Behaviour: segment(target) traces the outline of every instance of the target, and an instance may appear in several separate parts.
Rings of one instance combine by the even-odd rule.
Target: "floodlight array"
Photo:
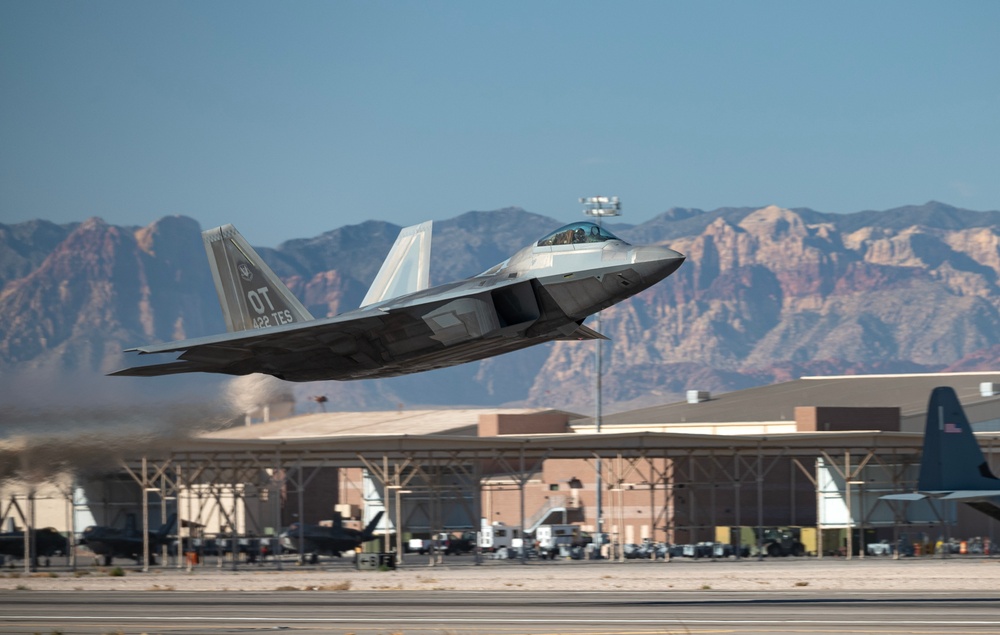
[[[584,212],[587,216],[606,217],[619,216],[621,213],[621,206],[619,197],[615,196],[611,197],[605,196],[594,196],[590,197],[582,197],[578,200],[585,205]]]

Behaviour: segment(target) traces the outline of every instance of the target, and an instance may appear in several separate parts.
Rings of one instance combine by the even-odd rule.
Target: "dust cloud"
[[[44,401],[23,399],[18,403],[5,403],[0,409],[0,482],[17,478],[39,483],[69,472],[83,476],[115,470],[123,458],[145,455],[155,456],[165,454],[180,441],[207,431],[222,429],[243,421],[243,414],[270,403],[293,400],[292,391],[286,383],[268,376],[254,375],[222,381],[216,380],[213,390],[164,390],[157,399],[147,394],[82,395],[80,383],[69,384],[76,399],[54,398]]]

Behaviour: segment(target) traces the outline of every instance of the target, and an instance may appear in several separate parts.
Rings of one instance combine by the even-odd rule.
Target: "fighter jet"
[[[31,532],[32,548],[36,558],[35,564],[38,565],[37,558],[43,557],[47,559],[54,555],[67,553],[67,539],[53,528],[40,528]],[[22,529],[11,528],[10,531],[0,533],[0,564],[2,564],[4,556],[16,559],[24,559],[24,533]]]
[[[954,390],[949,387],[938,387],[933,390],[929,402],[917,492],[887,495],[879,498],[886,500],[914,501],[927,498],[948,501],[959,501],[1000,521],[1000,480],[992,472],[972,431],[963,409]]]
[[[129,515],[125,528],[116,528],[105,526],[89,526],[83,532],[79,544],[88,546],[97,556],[103,556],[104,566],[111,566],[114,557],[126,557],[141,562],[143,557],[143,534],[135,525],[134,516]],[[177,518],[176,514],[171,514],[156,532],[148,532],[149,549],[152,563],[152,554],[166,542],[168,535],[173,528]]]
[[[289,381],[342,380],[390,377],[456,365],[555,340],[607,339],[582,323],[588,316],[638,293],[673,273],[686,257],[663,246],[632,246],[593,222],[577,222],[558,229],[487,270],[467,279],[429,289],[431,221],[402,229],[359,309],[328,318],[314,319],[231,224],[203,232],[203,240],[229,333],[128,349],[139,354],[180,354],[172,361],[123,369],[111,374],[121,376],[153,376],[192,372],[205,372],[238,375],[264,373]]]
[[[340,515],[335,515],[333,526],[326,526],[292,523],[279,537],[284,548],[304,554],[312,554],[314,561],[317,554],[325,554],[339,556],[343,552],[353,551],[365,542],[375,539],[374,531],[383,514],[380,510],[362,531],[343,527]]]

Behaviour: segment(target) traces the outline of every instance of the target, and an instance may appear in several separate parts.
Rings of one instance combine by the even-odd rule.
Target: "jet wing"
[[[283,369],[298,366],[308,376],[311,360],[318,366],[341,366],[347,371],[378,367],[382,362],[380,353],[373,345],[373,332],[383,330],[394,322],[413,320],[403,316],[393,316],[373,310],[304,323],[227,334],[127,349],[142,354],[180,353],[177,360],[165,363],[126,368],[110,374],[114,376],[154,376],[193,372],[211,372],[238,375],[275,370],[278,377],[284,374]]]

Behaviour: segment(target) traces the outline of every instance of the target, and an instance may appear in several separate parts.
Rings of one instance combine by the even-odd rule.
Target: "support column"
[[[68,505],[69,513],[67,523],[69,534],[67,538],[67,550],[68,564],[71,571],[76,571],[76,557],[74,540],[76,532],[75,527],[75,498],[76,482],[75,475],[70,475],[70,479],[68,499]]]
[[[147,574],[149,570],[150,545],[149,543],[149,512],[147,458],[144,454],[142,458],[142,476],[141,480],[142,494],[142,521],[143,543],[143,558],[142,571]]]
[[[652,460],[648,457],[645,457],[649,468],[648,484],[649,488],[649,521],[650,541],[651,547],[657,543],[656,536],[655,509],[655,471]]]
[[[734,488],[734,498],[735,522],[738,529],[738,534],[737,543],[734,547],[737,562],[741,559],[742,543],[742,518],[741,483],[740,469],[741,465],[740,455],[734,450],[733,459],[734,457],[734,473],[733,478]],[[730,541],[733,539],[730,534]]]
[[[297,493],[298,497],[298,526],[299,534],[298,547],[299,565],[305,565],[304,544],[304,475],[301,457],[299,458],[297,471],[298,471]]]
[[[271,484],[274,491],[274,510],[275,516],[274,549],[273,557],[275,558],[278,571],[283,570],[282,555],[283,547],[280,536],[282,525],[282,509],[281,505],[282,491],[287,492],[287,473],[282,464],[280,448],[276,451],[274,470]]]
[[[522,564],[526,564],[527,559],[526,556],[525,521],[525,485],[527,478],[525,471],[525,465],[524,448],[522,444],[519,453],[519,476],[518,480],[520,516],[519,525],[519,534],[522,544],[520,551],[520,559]]]
[[[33,572],[37,570],[36,562],[37,558],[37,543],[36,536],[33,535],[35,527],[35,490],[33,486],[29,491],[26,502],[27,512],[25,520],[24,540],[25,572]]]
[[[851,464],[850,451],[845,449],[845,467],[844,471],[845,495],[845,502],[847,510],[847,530],[846,543],[847,547],[846,552],[846,560],[853,560],[853,512],[851,494]]]
[[[167,506],[166,493],[164,485],[165,478],[165,474],[160,474],[159,482],[160,492],[159,492],[161,505],[160,506],[161,516],[160,514],[161,525],[166,523],[167,515]],[[161,560],[160,564],[161,568],[166,568],[168,561],[168,545],[165,536],[161,546]],[[181,555],[178,551],[178,558]]]
[[[763,486],[762,449],[758,443],[756,464],[757,498],[757,535],[758,561],[763,560],[763,547],[764,541],[763,528],[764,524],[763,515]]]

